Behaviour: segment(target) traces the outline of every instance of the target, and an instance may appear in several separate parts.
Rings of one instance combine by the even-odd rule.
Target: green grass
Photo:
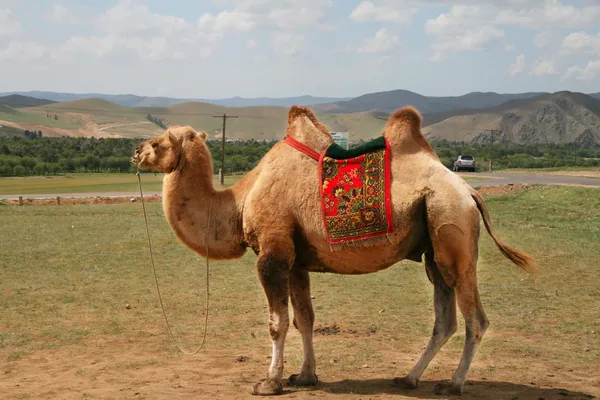
[[[138,189],[138,182],[134,173],[83,173],[79,174],[70,174],[62,176],[54,176],[46,177],[42,176],[30,177],[6,177],[0,178],[0,193],[8,195],[49,194],[57,194],[103,192],[136,192]],[[143,189],[149,193],[162,190],[162,182],[163,174],[146,173],[142,175]]]
[[[150,344],[154,350],[146,355],[149,365],[161,355],[178,356],[165,330],[152,279],[140,203],[112,205],[87,205],[26,207],[0,206],[0,220],[6,233],[0,243],[0,363],[15,364],[40,351],[65,349],[78,353],[104,342],[106,352],[115,352]],[[558,371],[574,370],[581,376],[594,376],[600,368],[600,318],[598,272],[600,225],[600,190],[571,187],[543,187],[514,195],[486,199],[498,234],[507,242],[536,256],[543,272],[539,278],[529,276],[503,258],[482,228],[478,272],[481,296],[491,324],[478,353],[470,376],[497,380],[504,375],[528,382]],[[363,364],[383,369],[376,377],[396,376],[400,371],[389,366],[394,360],[403,371],[409,367],[404,357],[418,357],[429,339],[433,321],[432,290],[421,264],[405,261],[382,272],[360,276],[311,274],[317,327],[337,324],[343,332],[353,329],[356,333],[314,337],[320,373],[326,376],[355,374]],[[230,354],[260,354],[262,361],[270,352],[264,294],[255,273],[256,256],[250,251],[239,260],[211,262],[211,313],[208,336],[209,349],[223,350]],[[199,343],[203,325],[204,295],[204,261],[178,241],[163,217],[160,202],[146,204],[163,297],[177,337],[188,349]],[[459,361],[464,339],[464,325],[461,317],[459,330],[443,349],[428,371],[451,371]],[[286,373],[298,368],[303,357],[298,333],[286,342]],[[138,368],[139,364],[119,364],[115,368]],[[266,368],[261,363],[251,368]]]
[[[7,195],[52,194],[87,193],[132,192],[138,192],[138,181],[134,173],[79,173],[60,176],[54,176],[46,177],[42,176],[28,177],[0,177],[0,194]],[[163,173],[145,173],[141,175],[144,193],[149,194],[160,193],[162,189]],[[239,175],[225,176],[225,186],[231,185],[241,178],[240,174]],[[216,175],[213,182],[218,185],[218,179]]]
[[[48,118],[44,115],[38,113],[20,110],[15,110],[5,106],[0,109],[0,121],[6,121],[16,123],[35,125],[39,125],[62,128],[68,128],[75,129],[81,126],[59,120],[55,120],[52,118]]]

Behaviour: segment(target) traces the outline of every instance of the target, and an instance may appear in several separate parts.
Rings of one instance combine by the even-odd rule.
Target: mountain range
[[[56,101],[82,95],[47,92],[27,92],[53,98],[49,100],[13,95],[0,98],[0,125],[21,129],[42,130],[48,135],[149,137],[160,134],[163,130],[155,123],[158,118],[165,124],[187,124],[207,132],[215,138],[220,137],[221,121],[212,115],[227,113],[240,116],[228,122],[227,138],[236,139],[279,139],[284,134],[287,123],[287,112],[291,104],[309,105],[332,131],[348,131],[351,141],[372,138],[380,134],[389,113],[403,106],[412,105],[423,114],[423,131],[430,140],[473,141],[491,142],[491,130],[498,130],[494,138],[495,142],[535,143],[546,142],[561,143],[576,142],[587,145],[600,142],[600,93],[585,94],[572,92],[499,94],[491,92],[475,92],[453,97],[427,97],[404,89],[368,94],[351,99],[318,98],[309,96],[273,99],[267,98],[248,99],[236,98],[218,100],[226,105],[216,104],[210,100],[203,102],[169,98],[152,98],[130,95],[116,95],[118,103],[104,98],[115,98],[111,94],[71,101]]]
[[[423,132],[429,140],[472,141],[489,143],[493,140],[497,143],[501,142],[524,143],[569,143],[573,142],[585,145],[600,144],[600,99],[583,94],[563,91],[550,94],[545,94],[528,99],[513,100],[498,106],[484,109],[464,111],[423,128]],[[496,136],[492,139],[492,130],[496,131]]]
[[[28,91],[26,92],[16,92],[0,93],[0,96],[17,95],[49,100],[55,102],[66,102],[94,98],[107,100],[120,105],[130,107],[166,107],[182,103],[191,102],[201,102],[230,107],[265,106],[275,106],[290,107],[295,104],[298,105],[310,105],[348,100],[345,98],[337,98],[306,96],[279,98],[260,97],[256,98],[247,98],[237,97],[221,99],[181,98],[140,96],[130,94],[116,95],[96,93],[79,94],[71,93],[63,93],[47,91]]]

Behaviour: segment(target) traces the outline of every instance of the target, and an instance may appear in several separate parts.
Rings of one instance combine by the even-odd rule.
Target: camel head
[[[171,126],[161,136],[144,141],[137,146],[135,153],[131,160],[141,170],[150,170],[168,173],[172,172],[177,169],[180,165],[185,148],[191,143],[197,145],[201,143],[208,151],[205,143],[206,137],[206,132],[197,132],[192,128],[188,126],[183,127],[177,126]]]

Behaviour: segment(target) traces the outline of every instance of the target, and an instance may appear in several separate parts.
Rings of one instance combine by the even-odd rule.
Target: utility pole
[[[222,118],[223,122],[222,132],[221,155],[221,165],[220,184],[224,186],[224,173],[225,167],[224,169],[225,161],[225,146],[226,122],[228,118],[238,118],[238,116],[227,115],[225,113],[221,115],[216,115],[212,117],[217,118]]]
[[[489,131],[491,134],[491,152],[493,153],[494,138],[494,134],[497,133],[499,134],[501,131],[497,129],[490,129]],[[489,166],[489,171],[493,170],[492,169],[492,156],[493,154],[490,155]]]

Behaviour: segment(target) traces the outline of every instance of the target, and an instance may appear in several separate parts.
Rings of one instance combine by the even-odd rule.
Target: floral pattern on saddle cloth
[[[394,232],[391,217],[390,182],[389,159],[389,145],[386,140],[386,147],[350,158],[344,159],[335,159],[324,154],[320,159],[321,201],[324,222],[329,243],[341,243],[362,241],[365,245],[369,239]]]

